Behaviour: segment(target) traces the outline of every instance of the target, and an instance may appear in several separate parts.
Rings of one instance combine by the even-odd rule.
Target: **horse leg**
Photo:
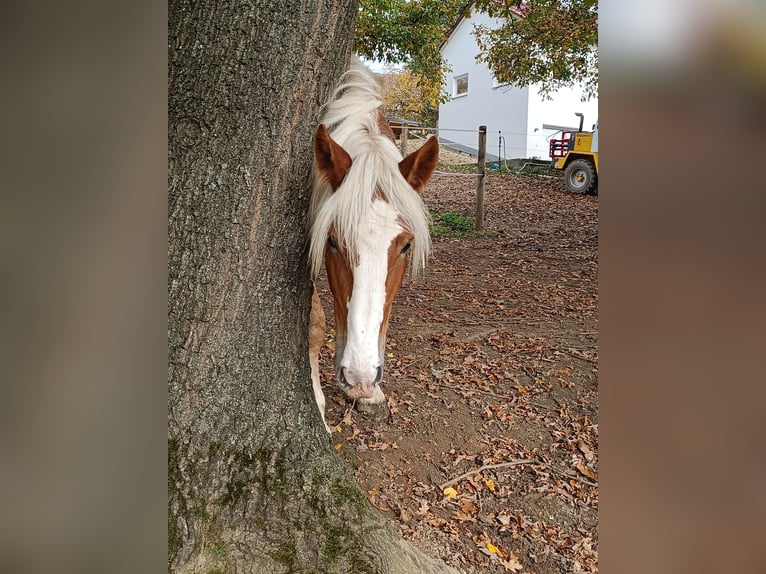
[[[310,317],[309,332],[309,356],[310,360],[312,384],[316,402],[323,422],[328,433],[332,432],[325,419],[325,398],[321,387],[319,371],[319,353],[324,341],[326,322],[325,315],[316,288],[314,288]]]

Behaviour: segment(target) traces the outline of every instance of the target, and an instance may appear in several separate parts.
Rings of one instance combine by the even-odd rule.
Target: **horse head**
[[[380,153],[365,153],[352,149],[347,150],[333,139],[324,125],[319,125],[314,144],[316,177],[327,187],[326,211],[319,221],[324,240],[324,263],[333,298],[336,324],[336,380],[349,397],[378,402],[384,400],[379,385],[383,372],[386,336],[393,301],[399,289],[413,253],[421,265],[430,246],[425,210],[420,195],[431,176],[438,160],[438,142],[433,136],[421,148],[402,159],[394,143],[381,134],[376,135],[379,139],[370,143]]]

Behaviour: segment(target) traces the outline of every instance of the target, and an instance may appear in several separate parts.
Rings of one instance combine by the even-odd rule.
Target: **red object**
[[[574,138],[577,131],[562,131],[562,138],[549,140],[549,155],[552,160],[559,158],[564,157],[574,144]]]

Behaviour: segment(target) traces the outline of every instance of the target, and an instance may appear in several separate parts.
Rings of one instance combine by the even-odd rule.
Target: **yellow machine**
[[[577,113],[580,118],[580,127],[578,131],[562,131],[562,139],[550,139],[550,154],[555,168],[564,171],[565,186],[570,193],[597,193],[599,160],[598,155],[598,122],[594,127],[594,132],[582,132],[583,114]]]

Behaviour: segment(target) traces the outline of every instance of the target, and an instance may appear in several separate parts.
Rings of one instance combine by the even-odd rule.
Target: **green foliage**
[[[467,231],[473,229],[474,225],[474,218],[460,215],[453,211],[448,211],[440,214],[439,217],[440,222],[444,225],[455,231]]]
[[[540,95],[549,98],[559,88],[583,83],[587,98],[596,96],[598,87],[598,0],[478,0],[474,2],[463,0],[361,0],[357,22],[355,52],[370,60],[405,65],[410,72],[420,79],[422,88],[430,92],[437,90],[442,101],[448,96],[441,90],[448,67],[442,59],[439,48],[460,15],[468,16],[472,8],[500,19],[504,24],[496,31],[477,25],[475,32],[481,52],[476,59],[487,63],[498,81],[521,87],[540,82]]]
[[[434,218],[430,229],[432,237],[450,237],[469,238],[476,237],[475,226],[475,220],[473,217],[463,216],[453,211],[447,211],[439,214]]]
[[[475,231],[475,217],[463,216],[453,211],[446,211],[432,216],[432,223],[430,229],[431,235],[435,238],[442,237],[466,239],[474,239],[478,237],[491,238],[499,237],[500,231],[485,228],[480,232]]]
[[[355,44],[356,53],[371,60],[405,65],[415,75],[441,86],[446,69],[439,48],[460,13],[466,9],[467,2],[463,0],[361,0],[357,24]]]
[[[523,166],[513,173],[533,175],[552,176],[556,175],[556,170],[550,165],[536,164],[532,164],[528,163]],[[505,171],[501,169],[500,172]]]
[[[443,167],[449,168],[451,170],[462,173],[477,173],[477,163],[455,164],[445,164],[440,163],[439,165]]]
[[[503,21],[503,25],[494,31],[484,26],[476,26],[475,32],[481,52],[476,59],[487,63],[498,81],[521,87],[541,82],[540,95],[550,99],[552,93],[562,87],[584,84],[586,99],[596,96],[598,88],[598,0],[510,0],[506,2],[498,2],[491,0],[478,0],[476,7]]]

